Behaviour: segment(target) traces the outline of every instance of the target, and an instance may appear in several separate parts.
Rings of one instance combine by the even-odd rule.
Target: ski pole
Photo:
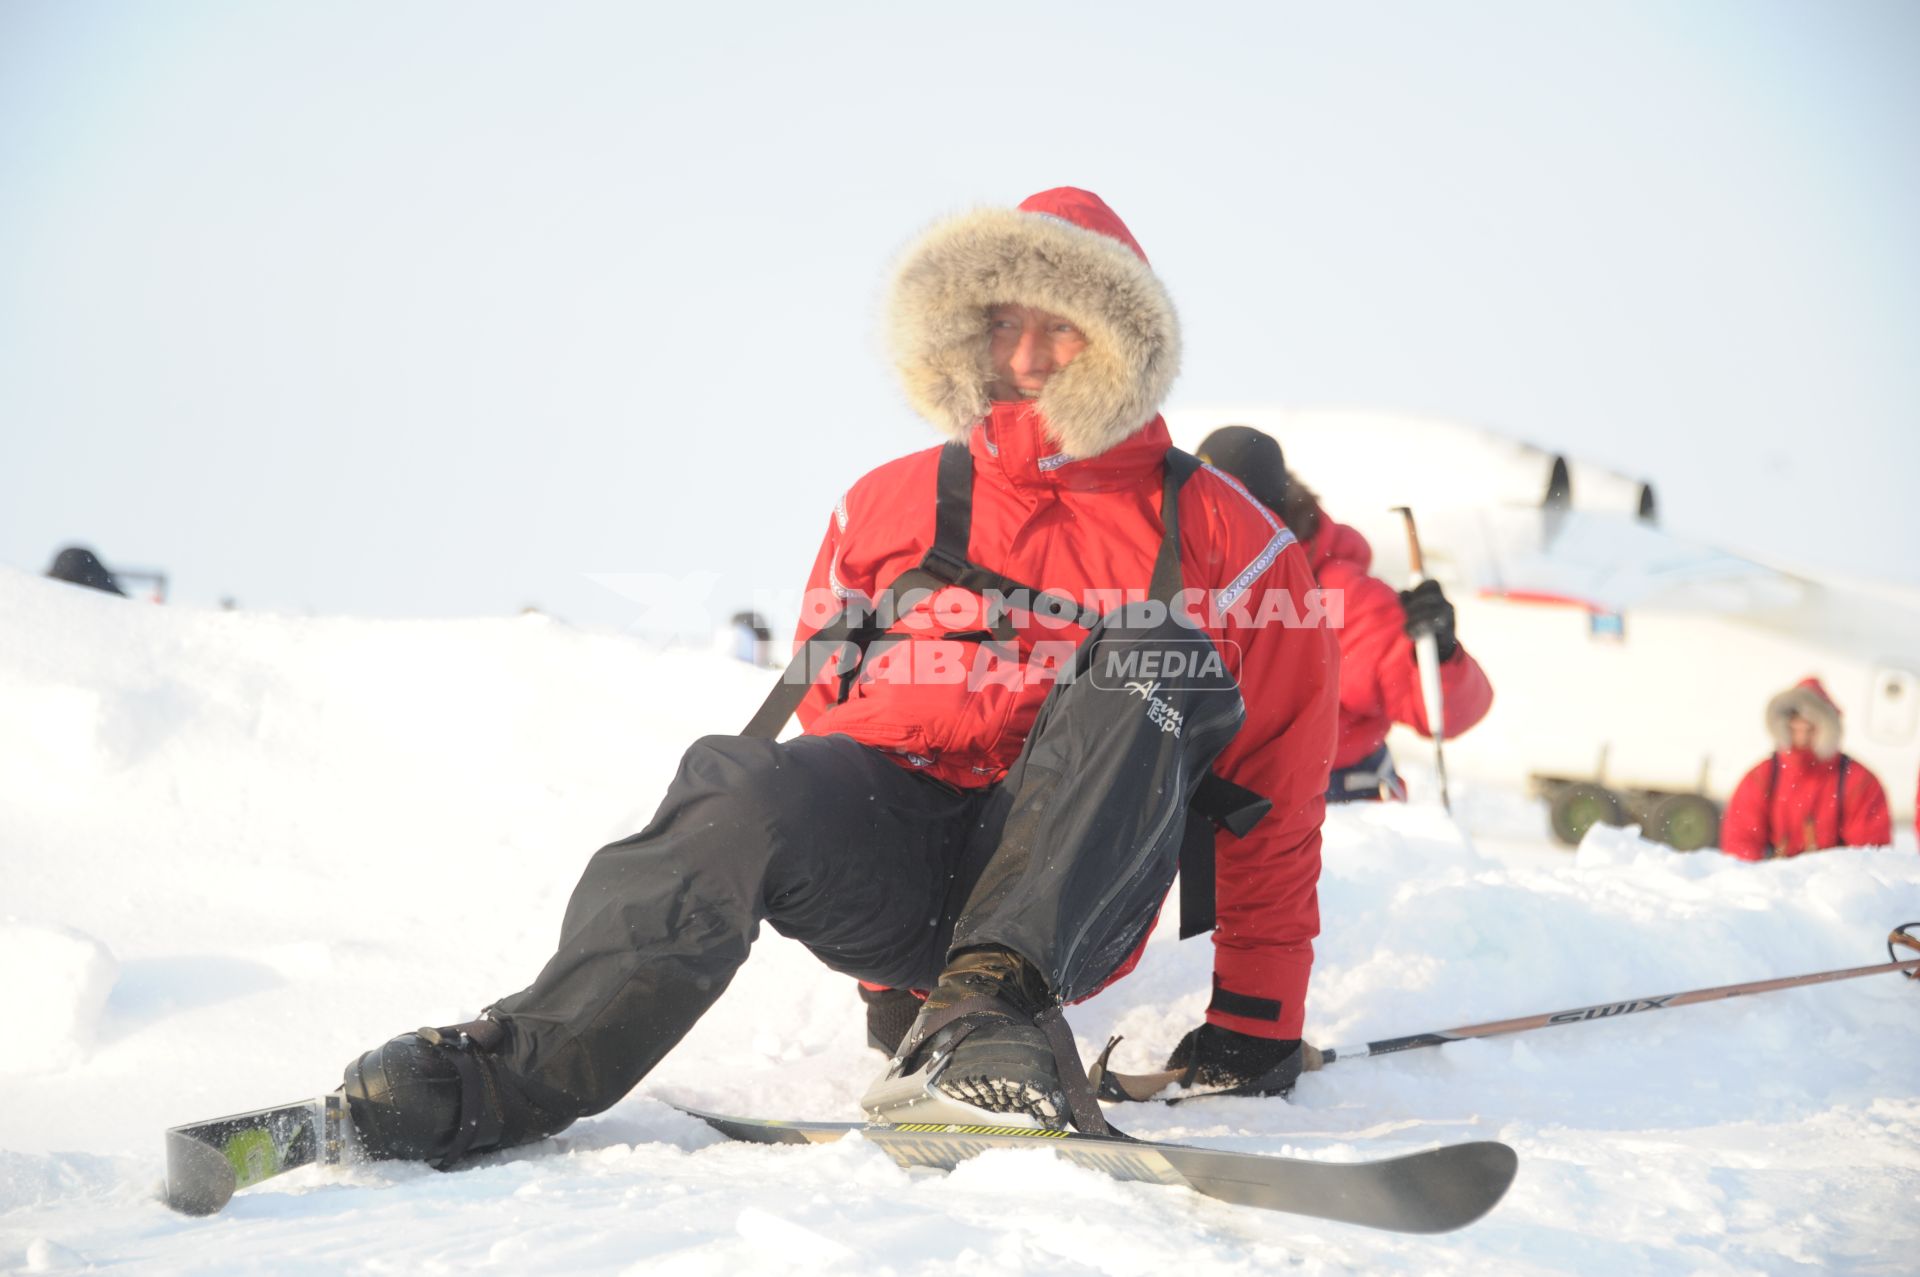
[[[1419,670],[1425,713],[1433,742],[1443,808],[1451,814],[1449,787],[1444,756],[1444,705],[1436,635],[1428,631],[1415,640],[1416,661]],[[1411,571],[1411,587],[1417,587],[1426,580],[1423,555],[1413,513],[1408,506],[1397,506],[1392,510],[1402,515],[1407,533]]]
[[[1907,929],[1920,926],[1918,921],[1899,924],[1888,936],[1889,962],[1880,964],[1647,997],[1373,1041],[1362,1046],[1319,1049],[1304,1045],[1307,1072],[1342,1059],[1355,1059],[1464,1040],[1533,1030],[1784,989],[1899,971],[1910,979],[1920,979],[1920,958],[1895,959],[1894,945],[1920,952],[1920,940]],[[1111,1101],[1145,1101],[1153,1098],[1185,1076],[1183,1069],[1139,1074],[1119,1073],[1106,1066],[1119,1037],[1110,1040],[1090,1072],[1100,1098]],[[1227,1090],[1194,1093],[1176,1098],[1202,1098],[1208,1094],[1232,1094]]]
[[[1528,1031],[1540,1028],[1577,1023],[1736,997],[1898,971],[1917,979],[1920,957],[1873,965],[1660,995],[1380,1040],[1357,1047],[1329,1048],[1320,1052],[1322,1063],[1440,1045],[1453,1041]],[[1920,953],[1920,941],[1906,931],[1920,922],[1901,923],[1887,938],[1890,960],[1896,943]]]

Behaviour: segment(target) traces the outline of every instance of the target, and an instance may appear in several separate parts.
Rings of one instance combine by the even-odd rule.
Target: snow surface
[[[1576,1273],[1913,1272],[1920,1231],[1920,984],[1884,976],[1334,1065],[1303,1080],[1294,1099],[1120,1106],[1115,1121],[1139,1135],[1330,1160],[1381,1157],[1468,1138],[1501,1138],[1519,1150],[1522,1172],[1508,1200],[1479,1225],[1441,1238],[1407,1238],[1228,1206],[1175,1190],[1115,1183],[1038,1153],[996,1152],[947,1175],[903,1171],[868,1144],[769,1149],[728,1143],[660,1101],[788,1117],[848,1118],[876,1068],[852,985],[770,932],[717,1008],[628,1100],[545,1145],[449,1175],[395,1164],[299,1172],[242,1193],[218,1218],[186,1220],[158,1202],[163,1128],[328,1090],[352,1055],[402,1029],[459,1020],[526,981],[548,952],[566,896],[587,854],[646,820],[687,740],[744,722],[769,676],[707,652],[655,652],[621,636],[576,631],[548,618],[380,623],[156,608],[0,570],[0,970],[7,996],[0,1102],[0,1271],[1105,1273],[1426,1272]],[[1309,1038],[1326,1046],[1657,993],[1877,962],[1890,926],[1920,916],[1920,859],[1907,850],[1847,850],[1761,866],[1668,851],[1602,828],[1574,855],[1551,847],[1538,803],[1484,786],[1457,794],[1458,825],[1428,802],[1330,815]],[[1139,972],[1071,1014],[1083,1052],[1121,1032],[1123,1067],[1154,1065],[1205,1005],[1211,952],[1158,933]]]

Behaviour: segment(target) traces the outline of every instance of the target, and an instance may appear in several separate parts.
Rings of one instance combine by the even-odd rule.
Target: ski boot
[[[504,1125],[497,1083],[487,1056],[505,1040],[506,1029],[491,1020],[481,1020],[445,1028],[423,1028],[397,1037],[357,1058],[345,1071],[344,1089],[360,1150],[370,1158],[425,1161],[442,1170],[470,1153],[485,1151],[500,1144]]]
[[[956,954],[927,998],[884,1075],[871,1086],[860,1102],[873,1120],[884,1123],[925,1122],[1065,1129],[1072,1116],[1055,1044],[1043,1022],[1049,1015],[1065,1029],[1045,980],[1024,958],[1004,949],[983,946]]]

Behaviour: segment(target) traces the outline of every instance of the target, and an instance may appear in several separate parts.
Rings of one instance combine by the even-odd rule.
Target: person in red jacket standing
[[[1868,768],[1841,752],[1842,713],[1817,678],[1809,677],[1772,698],[1766,710],[1766,724],[1779,749],[1748,772],[1735,789],[1721,824],[1721,850],[1744,860],[1763,860],[1836,847],[1885,845],[1891,842],[1890,814],[1883,786]]]
[[[1484,718],[1492,703],[1492,687],[1484,671],[1456,638],[1454,610],[1437,581],[1428,580],[1411,590],[1398,591],[1369,574],[1372,549],[1361,532],[1325,517],[1313,492],[1288,472],[1279,443],[1252,427],[1233,425],[1216,429],[1202,442],[1198,455],[1238,479],[1256,498],[1278,513],[1306,544],[1318,585],[1344,595],[1343,622],[1338,632],[1341,657],[1339,728],[1326,800],[1340,802],[1404,798],[1405,792],[1384,739],[1395,721],[1427,736],[1431,735],[1413,643],[1421,633],[1433,632],[1440,659],[1446,737],[1457,738]]]
[[[1335,711],[1337,650],[1296,537],[1237,485],[1173,449],[1158,410],[1177,367],[1180,334],[1170,300],[1126,226],[1096,195],[1063,187],[937,225],[908,250],[895,278],[890,307],[896,363],[912,404],[951,440],[883,466],[853,485],[834,510],[813,572],[794,665],[743,736],[709,736],[692,745],[651,824],[592,857],[568,906],[557,951],[533,983],[466,1024],[403,1034],[349,1064],[344,1085],[355,1128],[370,1154],[447,1163],[549,1134],[622,1098],[722,994],[764,921],[857,980],[928,992],[895,1057],[861,1102],[879,1120],[990,1121],[1105,1130],[1059,1010],[1118,977],[1135,961],[1180,865],[1184,890],[1206,887],[1216,954],[1212,1003],[1171,1061],[1197,1083],[1284,1094],[1303,1067],[1302,1022],[1317,916],[1320,827]],[[774,739],[795,708],[804,734]]]

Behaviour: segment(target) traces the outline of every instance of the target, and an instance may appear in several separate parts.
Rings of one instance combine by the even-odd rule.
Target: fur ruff
[[[1791,747],[1790,720],[1796,713],[1814,724],[1813,751],[1817,759],[1824,761],[1834,758],[1840,750],[1842,735],[1841,715],[1837,707],[1819,690],[1802,683],[1778,694],[1769,701],[1766,717],[1768,728],[1778,748],[1784,750]]]
[[[1170,297],[1150,267],[1120,242],[1049,215],[1005,209],[982,209],[936,225],[908,249],[891,285],[888,322],[895,365],[913,408],[951,438],[962,439],[989,410],[991,373],[985,312],[995,304],[1019,304],[1041,308],[1072,320],[1090,340],[1088,346],[1043,388],[1036,406],[1060,449],[1077,460],[1099,455],[1137,431],[1156,415],[1179,368],[1180,328]]]

